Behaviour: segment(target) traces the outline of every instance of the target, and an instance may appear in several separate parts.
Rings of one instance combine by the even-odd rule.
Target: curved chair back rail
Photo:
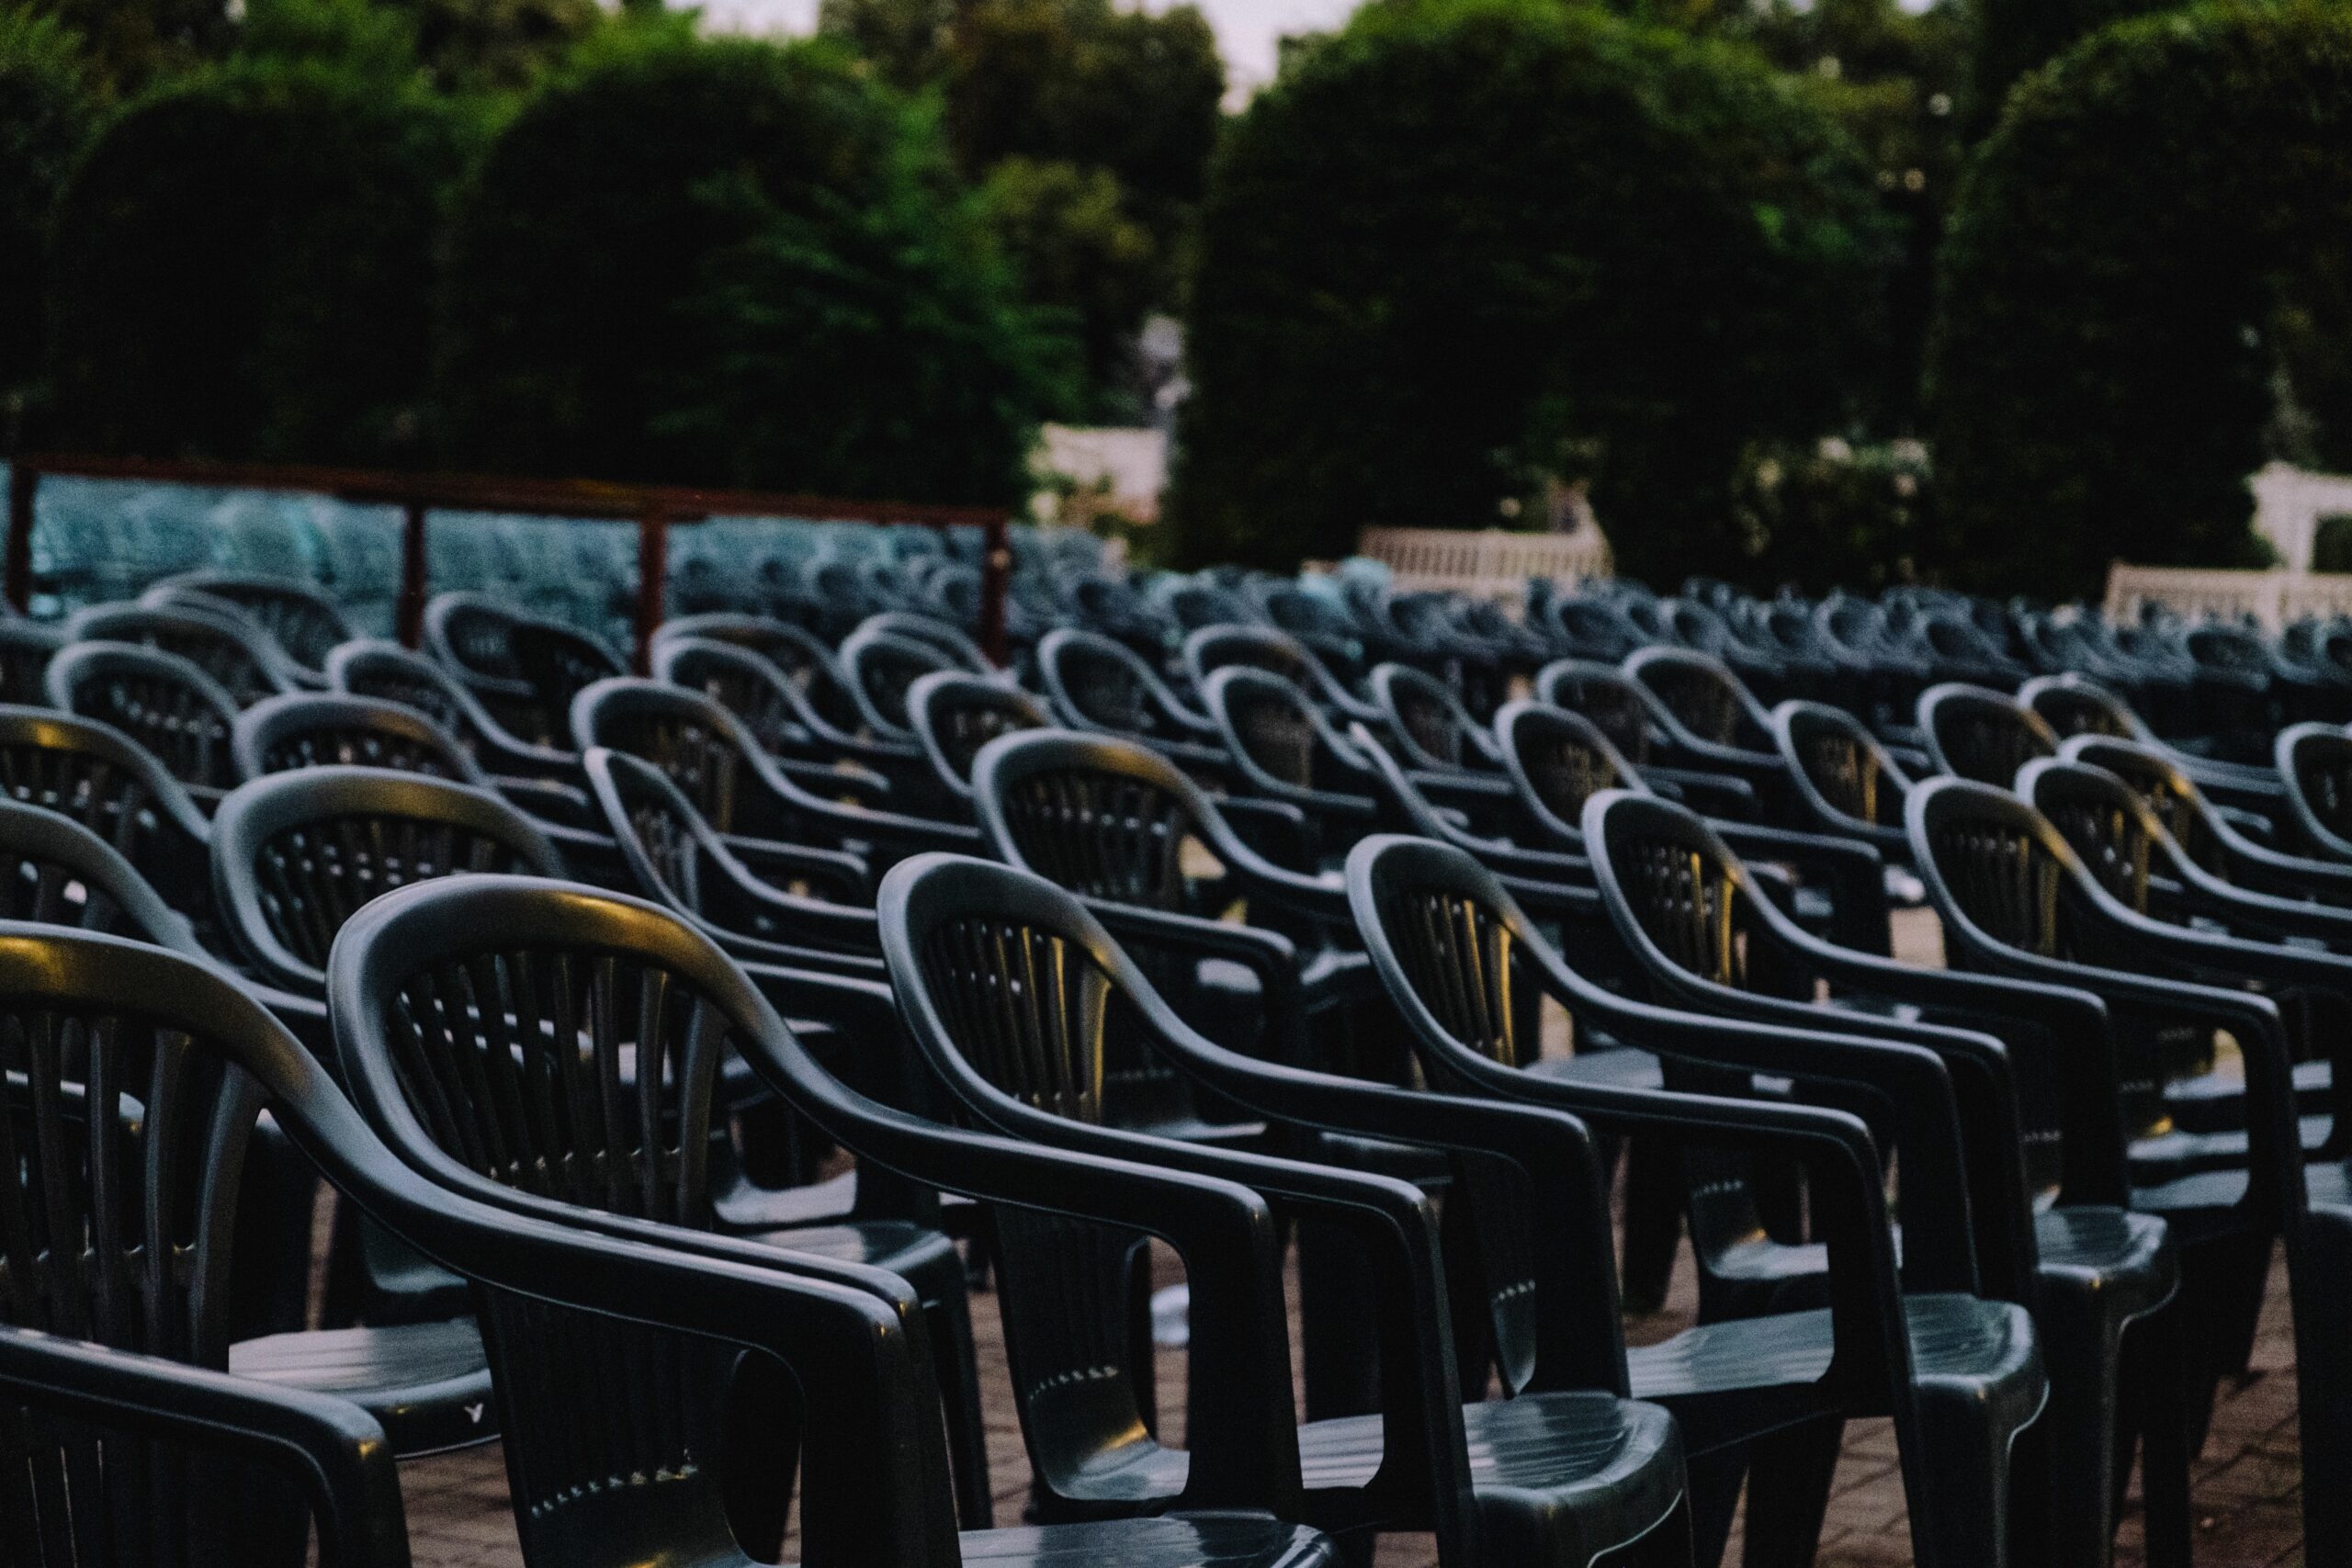
[[[2059,739],[2045,721],[2013,697],[1992,688],[1946,682],[1929,688],[1919,698],[1918,724],[1931,764],[1941,773],[2007,789],[2027,761],[2057,754]]]
[[[1494,772],[1499,761],[1492,736],[1473,718],[1455,694],[1439,679],[1411,666],[1388,661],[1374,668],[1371,676],[1372,692],[1392,744],[1402,753],[1408,767],[1433,772]]]
[[[723,644],[754,656],[786,679],[824,723],[842,731],[854,730],[858,721],[856,707],[831,644],[807,627],[764,616],[715,613],[666,623],[655,635],[655,676],[697,686],[700,682],[670,674],[662,651],[670,644],[684,641]]]
[[[67,647],[51,663],[45,683],[51,706],[111,726],[134,739],[198,798],[210,801],[245,777],[237,761],[230,739],[240,713],[235,699],[193,661],[147,645],[107,641],[82,641]]]
[[[210,964],[187,919],[166,905],[154,889],[120,853],[84,825],[48,809],[0,799],[0,919],[91,931],[144,942]]]
[[[74,641],[109,641],[144,644],[191,660],[220,684],[241,707],[269,694],[301,689],[303,683],[290,660],[258,626],[243,618],[190,606],[154,608],[132,604],[94,605],[75,614],[66,623],[67,636]]]
[[[1201,626],[1186,636],[1181,656],[1185,674],[1193,693],[1204,693],[1210,677],[1220,668],[1238,666],[1265,671],[1306,688],[1313,682],[1312,660],[1305,647],[1290,635],[1268,626],[1250,624],[1219,624]]]
[[[2083,733],[2153,744],[2157,741],[2145,724],[2120,696],[2089,677],[2071,671],[2035,678],[2019,688],[2017,700],[2037,714],[2062,740]]]
[[[1209,721],[1180,700],[1145,660],[1126,645],[1102,633],[1065,626],[1047,634],[1038,647],[1038,671],[1051,705],[1065,724],[1077,729],[1169,742],[1206,740],[1214,732]]]
[[[1659,705],[1654,695],[1614,666],[1586,660],[1567,659],[1554,661],[1539,671],[1534,683],[1538,700],[1578,714],[1594,723],[1618,750],[1637,766],[1649,764],[1658,739]]]
[[[2273,755],[2278,774],[2286,785],[2286,803],[2291,833],[2304,852],[2331,862],[2352,863],[2352,739],[2342,728],[2320,723],[2306,723],[2287,728],[2275,738]]]
[[[1295,803],[1313,816],[1332,813],[1350,818],[1367,817],[1372,804],[1360,793],[1369,789],[1367,764],[1302,688],[1287,678],[1253,665],[1229,664],[1210,672],[1202,694],[1243,785],[1261,796]]]
[[[1748,751],[1763,751],[1770,747],[1770,727],[1766,710],[1729,665],[1713,654],[1689,648],[1653,647],[1636,651],[1624,660],[1624,673],[1652,694],[1683,728],[1705,743]]]
[[[312,583],[287,578],[206,570],[181,573],[157,581],[141,597],[141,602],[165,605],[179,602],[182,594],[201,595],[203,599],[228,604],[266,630],[287,655],[314,677],[323,671],[325,657],[336,647],[359,636],[333,599]]]
[[[989,675],[996,668],[963,628],[933,615],[907,611],[885,611],[867,616],[852,635],[865,631],[904,638],[927,645],[946,654],[952,666],[977,675]]]
[[[304,693],[265,699],[239,716],[232,736],[232,748],[240,773],[247,778],[313,766],[351,765],[419,773],[480,787],[486,785],[488,776],[451,734],[414,707],[390,701],[334,693]]]
[[[51,660],[67,642],[62,630],[24,620],[0,619],[0,703],[41,706],[48,701],[44,677]]]
[[[85,827],[124,857],[175,909],[195,920],[200,931],[216,929],[209,869],[210,824],[184,787],[139,743],[109,726],[46,708],[0,706],[0,796],[60,814]]]
[[[1777,705],[1771,716],[1773,736],[1794,786],[1797,799],[1820,830],[1865,840],[1891,857],[1907,856],[1907,841],[1903,831],[1903,803],[1913,782],[1862,724],[1845,710],[1824,704],[1792,700]]]
[[[843,641],[838,654],[839,663],[866,728],[878,739],[904,742],[914,739],[908,709],[908,692],[915,681],[928,674],[960,669],[957,661],[940,646],[876,627],[870,619]]]
[[[567,783],[577,771],[576,753],[526,742],[508,730],[453,673],[432,660],[389,641],[365,639],[342,645],[330,655],[326,667],[328,685],[334,692],[395,704],[424,716],[465,748],[484,773]]]
[[[528,744],[560,746],[571,696],[594,681],[625,673],[623,664],[604,644],[567,625],[522,613],[477,592],[444,592],[427,604],[424,629],[425,652],[450,671],[500,724]]]
[[[214,825],[213,894],[240,951],[271,981],[303,995],[322,995],[330,952],[339,932],[359,908],[393,888],[441,877],[477,872],[522,872],[555,878],[564,874],[562,863],[545,834],[529,818],[489,792],[414,773],[330,765],[267,775],[242,787],[224,801]]]
[[[764,750],[776,755],[828,758],[846,756],[864,761],[900,758],[911,749],[859,735],[865,720],[847,681],[827,649],[818,649],[822,660],[793,669],[781,665],[757,648],[730,639],[677,637],[655,644],[652,671],[656,679],[712,698],[739,718]]]
[[[907,707],[910,727],[941,786],[950,797],[967,806],[972,799],[971,767],[981,748],[1005,733],[1052,727],[1051,715],[1034,695],[999,681],[957,671],[939,671],[919,677],[908,690]]]
[[[1586,802],[1599,792],[1614,788],[1649,794],[1649,785],[1598,726],[1579,714],[1544,703],[1521,700],[1508,705],[1497,713],[1494,729],[1505,773],[1512,782],[1522,809],[1555,843],[1582,849],[1581,815]]]

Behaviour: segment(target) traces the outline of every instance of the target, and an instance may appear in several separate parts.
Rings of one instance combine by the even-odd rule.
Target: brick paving
[[[2197,1562],[2203,1568],[2299,1568],[2301,1562],[2295,1395],[2282,1271],[2274,1269],[2249,1376],[2223,1389],[2206,1448],[2193,1472]],[[500,1449],[491,1446],[411,1462],[401,1472],[415,1568],[517,1568],[520,1562]],[[1818,1558],[1819,1568],[1893,1568],[1911,1562],[1905,1506],[1890,1427],[1875,1419],[1849,1425]],[[1017,1522],[1030,1480],[1006,1376],[1002,1332],[993,1295],[975,1298],[993,1489],[999,1522]],[[1628,1339],[1643,1344],[1665,1337],[1691,1322],[1696,1286],[1686,1251],[1663,1310],[1627,1320]],[[1897,916],[1897,950],[1908,960],[1933,963],[1940,957],[1933,917],[1908,910]],[[1158,1370],[1170,1440],[1182,1442],[1182,1353],[1161,1352]],[[1398,1537],[1383,1542],[1376,1568],[1425,1568],[1436,1560],[1428,1538]],[[2137,1481],[2119,1532],[2118,1568],[2139,1568],[2143,1562]],[[1737,1562],[1737,1529],[1727,1562]]]

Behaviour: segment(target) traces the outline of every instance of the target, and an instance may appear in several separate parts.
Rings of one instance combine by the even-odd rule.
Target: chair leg
[[[2120,1325],[2108,1322],[2099,1305],[2045,1278],[2041,1311],[2036,1315],[2048,1377],[2048,1397],[2039,1419],[2018,1438],[2017,1547],[2020,1561],[2101,1568],[2111,1561],[2117,1472],[2117,1404],[2119,1396]]]
[[[2352,1337],[2345,1333],[2340,1314],[2352,1292],[2352,1212],[2327,1205],[2313,1206],[2304,1244],[2290,1247],[2302,1472],[2302,1498],[2306,1562],[2310,1568],[2352,1568]]]
[[[1745,1522],[1744,1568],[1805,1568],[1815,1555],[1841,1447],[1844,1426],[1842,1417],[1832,1416],[1760,1439],[1750,1446]]]
[[[1989,1410],[1973,1390],[1919,1388],[1920,1476],[1929,1483],[1922,1491],[1905,1487],[1918,1568],[2007,1568],[2012,1523],[2009,1450],[2014,1434],[1988,1417]]]
[[[2182,1304],[2177,1299],[2133,1325],[2127,1332],[2127,1360],[2136,1370],[2131,1384],[2139,1391],[2145,1552],[2148,1568],[2188,1568],[2192,1552],[2192,1515],[2187,1423]]]
[[[2238,1345],[2252,1316],[2257,1317],[2273,1247],[2270,1236],[2240,1235],[2215,1238],[2183,1249],[2179,1302],[2185,1316],[2186,1369],[2192,1380],[2188,1389],[2187,1438],[2191,1460],[2201,1452],[2210,1425],[2219,1381],[2245,1360]]]
[[[1701,1568],[1717,1568],[1724,1557],[1747,1466],[1746,1450],[1735,1446],[1686,1459],[1686,1504],[1690,1517],[1689,1529],[1692,1543],[1691,1561]]]
[[[1624,1230],[1620,1284],[1623,1305],[1628,1312],[1644,1313],[1658,1310],[1665,1303],[1682,1232],[1683,1171],[1677,1149],[1658,1139],[1642,1136],[1627,1142],[1624,1169]]]
[[[986,1529],[994,1526],[984,1415],[978,1383],[978,1358],[962,1263],[958,1260],[943,1271],[942,1290],[925,1307],[932,1337],[937,1381],[944,1403],[957,1517],[963,1530]]]

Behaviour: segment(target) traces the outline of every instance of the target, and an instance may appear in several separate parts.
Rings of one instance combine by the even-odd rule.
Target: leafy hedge
[[[2352,251],[2352,10],[2316,0],[2243,1],[2122,24],[2098,34],[2019,85],[1966,180],[1941,262],[1941,310],[1931,349],[1929,397],[1943,497],[1937,564],[1957,583],[2056,596],[2094,593],[2111,556],[2150,564],[2231,566],[2256,559],[2245,477],[2260,466],[2284,411],[2314,455],[2342,459],[2352,447],[2352,380],[2342,359],[2352,324],[2341,259]]]
[[[0,396],[20,397],[40,368],[45,262],[54,206],[71,168],[95,127],[96,114],[75,39],[54,21],[15,9],[0,9],[0,299],[14,302],[0,317]]]
[[[1345,551],[1364,525],[1479,525],[1538,494],[1547,478],[1588,477],[1623,568],[1637,575],[1741,574],[1746,558],[1727,499],[1742,447],[1756,437],[1817,435],[1838,419],[1855,346],[1871,333],[1885,236],[1868,170],[1838,127],[1750,53],[1534,0],[1387,0],[1310,51],[1233,126],[1211,170],[1188,341],[1193,378],[1170,512],[1188,558],[1278,564]]]
[[[1056,345],[1032,329],[956,189],[936,125],[831,46],[696,41],[670,28],[618,28],[535,96],[503,131],[459,205],[448,288],[444,415],[456,459],[516,470],[751,484],[909,499],[998,500],[1017,492],[1033,409]]]
[[[469,122],[413,74],[400,74],[372,39],[362,57],[254,55],[171,82],[126,106],[104,129],[65,192],[57,216],[53,286],[57,436],[70,444],[146,453],[360,463],[413,455],[429,375],[436,229],[442,197],[468,156]]]

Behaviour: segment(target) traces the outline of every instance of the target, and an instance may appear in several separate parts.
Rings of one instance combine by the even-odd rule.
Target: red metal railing
[[[858,502],[810,496],[614,482],[347,469],[318,467],[220,463],[41,452],[18,454],[12,461],[3,581],[6,602],[22,611],[29,602],[35,502],[43,475],[317,493],[353,502],[399,506],[403,512],[401,584],[396,613],[400,638],[413,647],[421,633],[424,607],[431,591],[426,560],[427,516],[433,511],[492,512],[635,524],[638,534],[639,582],[634,625],[635,665],[646,670],[651,638],[665,615],[668,532],[719,516],[769,516],[806,520],[977,526],[985,534],[978,643],[993,660],[1004,661],[1004,605],[1011,565],[1006,512],[978,508]]]

